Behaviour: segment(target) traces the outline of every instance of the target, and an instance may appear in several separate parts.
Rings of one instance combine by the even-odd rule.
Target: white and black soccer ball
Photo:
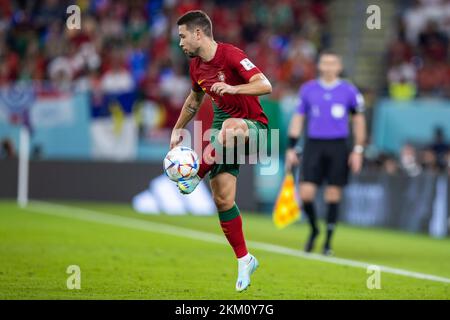
[[[199,167],[199,161],[197,153],[192,149],[188,147],[181,146],[177,146],[168,152],[163,162],[165,174],[173,181],[178,181],[181,179],[189,179],[193,177],[197,174]]]

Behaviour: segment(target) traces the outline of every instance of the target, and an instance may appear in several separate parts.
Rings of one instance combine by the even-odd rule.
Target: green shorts
[[[246,123],[249,129],[249,140],[245,145],[245,154],[246,156],[260,153],[259,152],[261,147],[268,148],[269,144],[268,137],[268,126],[256,120],[247,119],[243,119]],[[220,164],[215,164],[209,174],[210,179],[214,178],[217,175],[224,172],[228,172],[234,176],[237,177],[239,173],[239,169],[240,165],[237,160],[237,149],[235,146],[234,151],[234,158],[231,163],[227,163],[226,159]],[[221,117],[218,117],[215,115],[212,127],[212,129],[217,129],[216,133],[221,130],[223,122],[226,120]],[[210,141],[213,145],[216,144],[216,135],[212,132]],[[252,141],[252,146],[249,145],[249,141]],[[226,149],[222,147],[224,153]],[[216,147],[216,154],[217,152],[217,145]]]

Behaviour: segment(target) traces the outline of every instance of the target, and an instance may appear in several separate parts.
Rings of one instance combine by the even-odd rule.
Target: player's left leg
[[[199,169],[198,174],[200,178],[203,178],[213,167],[215,163],[214,158],[218,153],[215,149],[222,148],[226,148],[231,149],[235,147],[240,143],[247,143],[249,134],[249,129],[247,123],[244,119],[236,118],[229,118],[224,120],[221,126],[220,130],[216,136],[211,137],[211,144],[205,148],[205,152],[203,154],[202,162]]]
[[[324,197],[327,204],[327,227],[326,238],[323,249],[323,253],[326,255],[332,255],[332,251],[331,244],[332,237],[335,230],[338,219],[338,212],[342,194],[342,187],[334,185],[330,185],[326,187]]]
[[[249,253],[247,249],[242,227],[242,221],[239,209],[235,202],[236,187],[237,177],[228,172],[221,172],[212,178],[210,182],[214,200],[219,213],[220,224],[225,235],[233,250],[238,261],[238,278],[236,284],[236,291],[244,291],[250,284],[250,276],[255,271],[258,266],[258,262],[254,256]]]

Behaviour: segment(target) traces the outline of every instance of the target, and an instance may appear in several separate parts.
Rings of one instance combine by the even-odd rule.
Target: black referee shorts
[[[346,185],[348,180],[349,167],[348,166],[348,158],[350,150],[347,144],[347,139],[330,139],[326,140],[318,139],[307,139],[305,143],[301,165],[300,178],[302,182],[311,182],[317,185],[320,185],[325,182],[329,185],[342,186]]]

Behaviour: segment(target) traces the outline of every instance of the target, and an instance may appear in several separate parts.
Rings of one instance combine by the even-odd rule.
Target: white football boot
[[[239,259],[238,260],[238,278],[236,284],[236,289],[238,292],[242,292],[242,291],[247,289],[250,284],[250,277],[258,267],[259,265],[258,261],[257,260],[253,255],[249,254],[246,254],[248,255]]]

